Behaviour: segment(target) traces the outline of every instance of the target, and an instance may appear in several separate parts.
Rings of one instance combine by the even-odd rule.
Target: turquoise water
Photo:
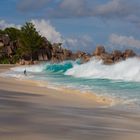
[[[20,78],[25,78],[35,80],[44,81],[48,81],[53,87],[60,86],[71,88],[78,89],[82,91],[90,91],[94,92],[99,95],[103,95],[113,97],[111,98],[116,98],[124,101],[125,105],[126,104],[132,103],[137,105],[140,106],[140,63],[138,58],[134,58],[112,65],[108,66],[103,64],[102,61],[101,61],[94,59],[87,63],[83,64],[80,63],[80,61],[66,61],[62,63],[56,64],[54,64],[46,63],[34,66],[26,66],[21,67],[13,68],[10,72],[6,73],[8,77],[9,76]],[[23,74],[23,72],[26,67],[27,73],[26,78]]]

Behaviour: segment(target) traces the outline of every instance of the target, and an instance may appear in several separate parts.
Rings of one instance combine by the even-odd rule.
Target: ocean
[[[31,66],[21,66],[13,68],[12,67],[10,71],[4,73],[3,76],[14,77],[20,79],[26,79],[35,80],[39,82],[40,86],[48,86],[52,88],[57,88],[62,87],[76,89],[80,90],[82,95],[82,92],[91,92],[95,93],[99,96],[106,96],[111,98],[117,101],[115,105],[121,104],[124,105],[129,105],[138,108],[140,107],[140,59],[138,58],[130,58],[124,61],[119,62],[113,65],[104,65],[102,61],[94,58],[93,58],[88,62],[83,64],[79,61],[81,60],[73,61],[65,61],[61,63],[57,63],[55,64],[49,63],[49,62]],[[27,76],[24,75],[24,72],[25,68],[27,72]],[[45,81],[47,84],[45,85]]]

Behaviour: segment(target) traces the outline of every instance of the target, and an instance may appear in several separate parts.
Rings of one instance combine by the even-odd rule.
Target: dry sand
[[[30,81],[25,81],[8,78],[0,78],[0,140],[64,140],[134,140],[140,140],[140,113],[134,113],[122,110],[109,107],[112,101],[103,97],[98,97],[89,93],[82,94],[78,91],[63,89],[56,90],[38,86],[37,83]],[[11,67],[11,65],[0,65],[0,72],[4,71]],[[108,106],[106,108],[103,106]]]

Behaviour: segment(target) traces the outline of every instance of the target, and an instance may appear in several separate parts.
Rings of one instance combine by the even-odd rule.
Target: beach
[[[77,140],[124,140],[140,140],[140,112],[132,112],[129,110],[122,110],[111,106],[112,100],[104,97],[100,97],[100,98],[93,94],[87,93],[80,93],[79,91],[67,89],[56,89],[38,86],[38,83],[30,80],[20,80],[13,78],[8,78],[0,77],[0,140],[23,140],[27,139],[32,140]],[[8,65],[0,65],[0,72],[4,72],[14,66]]]

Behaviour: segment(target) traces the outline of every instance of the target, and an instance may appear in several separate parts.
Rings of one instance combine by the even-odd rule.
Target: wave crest
[[[12,71],[19,72],[23,72],[26,68],[27,72],[33,72],[37,73],[45,71],[54,73],[58,72],[63,73],[67,71],[68,69],[72,68],[74,64],[78,64],[78,61],[74,62],[75,61],[65,61],[61,63],[46,63],[37,65],[27,66],[23,66],[12,68],[11,69]]]
[[[94,58],[95,59],[93,59],[87,63],[80,65],[76,65],[72,68],[66,71],[65,74],[66,75],[70,75],[76,77],[86,78],[93,79],[95,78],[100,79],[107,79],[116,80],[133,81],[140,81],[140,59],[138,58],[130,58],[124,61],[122,61],[113,65],[104,65],[103,62],[98,60]]]
[[[43,72],[60,73],[65,75],[69,75],[75,77],[85,78],[90,79],[107,79],[116,80],[131,81],[135,81],[140,82],[140,58],[130,58],[124,61],[122,61],[113,65],[104,65],[102,61],[94,58],[89,61],[89,62],[82,64],[81,65],[79,61],[65,61],[61,63],[56,63],[52,64],[50,63],[46,63],[38,65],[30,66],[24,66],[13,68],[12,67],[12,71],[19,72],[23,72],[26,68],[27,72],[34,72],[36,73]]]

